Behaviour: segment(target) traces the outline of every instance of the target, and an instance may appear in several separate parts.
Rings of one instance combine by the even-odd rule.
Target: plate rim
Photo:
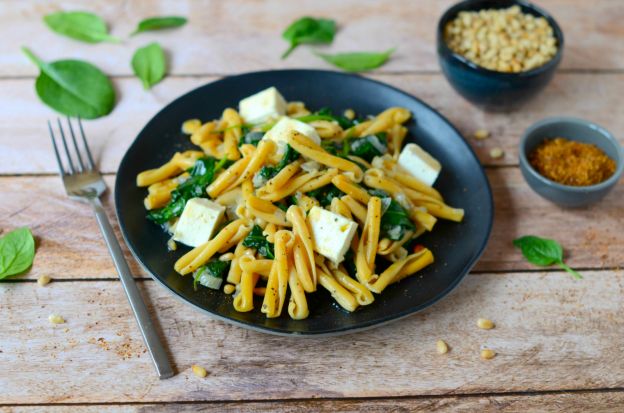
[[[273,69],[247,72],[224,76],[196,87],[170,101],[147,121],[127,148],[119,164],[115,176],[114,194],[115,214],[124,242],[134,258],[148,275],[176,299],[196,309],[214,319],[239,327],[262,333],[286,337],[303,337],[307,338],[336,336],[355,333],[383,326],[415,314],[433,305],[443,299],[459,286],[484,253],[491,236],[495,212],[492,189],[484,168],[474,150],[453,123],[448,120],[444,115],[423,100],[394,86],[372,78],[350,73],[331,70],[315,69]],[[145,265],[129,240],[126,226],[120,218],[119,195],[118,187],[121,183],[117,178],[132,148],[152,120],[160,115],[173,105],[199,89],[218,82],[244,77],[269,73],[276,74],[296,73],[327,74],[351,78],[356,77],[363,81],[370,82],[382,87],[390,89],[408,98],[416,101],[434,113],[461,138],[461,142],[475,161],[484,180],[488,206],[491,213],[488,217],[486,235],[476,253],[464,267],[459,275],[442,291],[431,299],[392,315],[364,322],[355,327],[332,328],[324,331],[313,332],[287,331],[270,327],[240,321],[208,310],[188,300],[161,280]]]

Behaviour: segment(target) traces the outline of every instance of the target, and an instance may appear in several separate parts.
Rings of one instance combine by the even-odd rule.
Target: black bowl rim
[[[118,197],[120,192],[118,188],[121,184],[120,180],[115,180],[115,189],[114,196],[116,217],[125,243],[135,259],[147,274],[178,300],[196,309],[212,318],[233,325],[258,332],[287,337],[301,337],[310,338],[335,336],[354,333],[378,327],[401,319],[421,311],[433,305],[445,297],[459,285],[481,257],[488,243],[492,231],[494,216],[494,205],[492,189],[484,169],[476,154],[460,132],[447,118],[434,108],[418,98],[393,86],[374,79],[354,74],[330,70],[312,69],[279,69],[248,72],[223,77],[208,83],[203,84],[185,93],[167,104],[150,119],[137,135],[126,151],[118,167],[117,176],[127,161],[131,148],[136,144],[138,138],[153,119],[159,116],[171,106],[199,89],[216,82],[257,74],[272,73],[290,73],[294,72],[307,73],[322,73],[347,77],[357,76],[362,80],[376,84],[394,91],[416,101],[439,116],[461,139],[461,144],[465,146],[477,165],[486,185],[487,198],[484,202],[491,212],[488,221],[485,237],[472,259],[465,265],[459,276],[434,298],[404,311],[376,320],[365,321],[358,327],[337,328],[319,332],[299,332],[285,331],[268,327],[242,322],[207,310],[187,300],[162,281],[144,265],[134,246],[130,241],[127,229],[120,217],[119,201]]]
[[[608,130],[594,122],[575,117],[548,117],[534,123],[525,130],[521,139],[519,151],[520,164],[534,177],[544,184],[554,189],[580,195],[590,192],[599,192],[607,188],[614,186],[619,180],[624,172],[624,151],[621,144]],[[575,186],[560,184],[545,177],[535,170],[528,160],[527,153],[527,142],[529,135],[539,128],[548,125],[562,125],[565,124],[572,124],[588,128],[597,131],[599,136],[604,140],[612,144],[616,148],[617,158],[613,160],[616,162],[616,169],[612,176],[604,181],[594,185],[582,186]],[[546,137],[540,140],[541,143]],[[565,138],[572,140],[576,139]]]
[[[552,15],[540,7],[532,3],[522,0],[507,0],[500,3],[500,8],[507,8],[516,5],[522,6],[530,9],[546,19],[552,27],[558,43],[558,47],[556,55],[546,63],[536,68],[527,71],[510,73],[491,70],[478,65],[467,58],[453,51],[447,44],[444,38],[444,27],[449,20],[453,18],[460,12],[466,10],[469,5],[484,0],[462,0],[446,10],[438,21],[437,32],[437,47],[438,55],[443,55],[458,62],[467,68],[481,74],[493,77],[498,77],[502,79],[510,79],[527,78],[540,75],[553,69],[560,63],[562,57],[564,46],[564,35],[559,25]]]

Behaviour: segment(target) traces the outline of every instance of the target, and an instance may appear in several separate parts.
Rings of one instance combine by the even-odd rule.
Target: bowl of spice
[[[527,129],[520,144],[520,168],[527,183],[541,196],[557,204],[568,207],[580,207],[589,205],[602,199],[618,182],[624,170],[624,154],[618,141],[605,129],[591,122],[576,118],[557,117],[541,120]]]
[[[437,45],[438,59],[444,75],[455,90],[466,99],[487,110],[497,111],[514,109],[536,95],[550,82],[562,57],[564,41],[563,34],[558,24],[546,11],[530,3],[520,0],[465,0],[453,6],[445,12],[438,23],[437,34]]]

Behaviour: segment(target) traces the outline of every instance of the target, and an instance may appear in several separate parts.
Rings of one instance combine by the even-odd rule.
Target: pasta
[[[352,312],[374,303],[376,294],[434,263],[433,251],[421,246],[413,250],[414,240],[426,232],[434,231],[438,220],[463,221],[464,210],[447,205],[439,191],[404,166],[399,156],[408,134],[409,110],[398,107],[389,108],[375,116],[358,120],[352,109],[347,117],[335,116],[326,110],[313,112],[302,101],[283,104],[274,116],[252,124],[248,110],[225,109],[219,118],[203,123],[194,119],[193,127],[182,128],[190,135],[190,142],[201,149],[178,152],[164,165],[137,174],[137,186],[148,188],[144,202],[148,218],[172,233],[171,243],[179,242],[193,247],[175,262],[174,269],[181,275],[193,275],[193,285],[233,292],[232,304],[236,311],[247,312],[258,308],[268,319],[287,315],[296,320],[304,320],[314,311],[307,296],[323,288],[345,311]],[[276,138],[266,133],[285,119],[289,126]],[[194,234],[193,243],[183,235],[190,231]]]

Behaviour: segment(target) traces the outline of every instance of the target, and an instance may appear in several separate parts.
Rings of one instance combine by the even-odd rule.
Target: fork
[[[73,145],[75,156],[71,155],[70,147],[61,120],[57,118],[58,128],[62,143],[62,148],[67,158],[66,169],[61,159],[59,147],[50,121],[47,121],[55,155],[66,192],[70,198],[89,203],[93,207],[96,218],[114,263],[123,287],[160,380],[172,377],[174,373],[164,348],[158,336],[150,317],[147,307],[142,299],[128,265],[124,257],[119,243],[99,198],[106,189],[106,185],[99,171],[97,170],[87,143],[80,118],[76,119],[84,148],[83,156],[79,147],[71,120],[67,116],[67,124]]]

